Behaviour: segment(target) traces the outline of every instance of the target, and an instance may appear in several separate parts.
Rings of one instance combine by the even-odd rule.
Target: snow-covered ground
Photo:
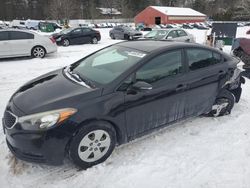
[[[58,187],[63,188],[67,187],[82,188],[130,188],[137,187],[150,188],[154,187],[161,188],[219,188],[223,187],[230,188],[246,188],[250,187],[250,128],[249,124],[250,116],[250,82],[248,79],[243,88],[242,98],[239,104],[236,104],[231,114],[225,117],[213,118],[202,117],[194,118],[175,124],[151,135],[147,136],[115,149],[110,158],[104,163],[91,168],[85,171],[78,171],[71,162],[67,161],[64,165],[58,167],[27,163],[17,160],[12,156],[7,148],[5,141],[5,137],[1,128],[0,131],[0,187],[4,188],[13,187],[29,188],[30,187]],[[0,114],[3,114],[7,101],[15,90],[23,84],[31,79],[50,71],[57,69],[70,64],[90,53],[105,46],[118,42],[118,40],[111,40],[108,36],[108,29],[100,29],[102,37],[101,43],[94,45],[89,44],[76,46],[65,47],[59,47],[58,52],[43,59],[38,59],[20,58],[8,60],[0,60]],[[203,43],[205,39],[205,31],[195,29],[188,31],[196,36],[197,42]],[[237,36],[245,36],[247,27],[238,28]],[[229,51],[229,46],[225,50]]]

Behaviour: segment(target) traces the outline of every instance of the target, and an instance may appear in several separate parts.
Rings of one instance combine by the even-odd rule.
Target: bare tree
[[[77,5],[75,0],[52,0],[49,5],[49,13],[51,18],[54,19],[58,20],[64,18],[62,19],[67,19],[67,20],[73,17],[76,13],[76,9]]]

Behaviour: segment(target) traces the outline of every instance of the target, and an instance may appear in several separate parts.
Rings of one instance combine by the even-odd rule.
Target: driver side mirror
[[[136,82],[136,83],[132,85],[132,89],[138,91],[152,90],[153,89],[152,85],[146,82],[142,81],[140,81]]]
[[[167,36],[167,39],[173,39],[173,37],[171,36]]]

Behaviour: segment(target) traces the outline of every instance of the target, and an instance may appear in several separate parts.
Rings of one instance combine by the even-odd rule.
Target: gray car
[[[163,40],[172,40],[186,42],[195,42],[195,40],[194,36],[190,34],[184,30],[179,28],[174,28],[172,29],[159,29],[153,30],[145,35],[144,38],[150,39]]]
[[[142,37],[143,35],[142,33],[130,27],[126,26],[117,26],[115,27],[111,30],[110,30],[109,34],[112,39],[119,39],[132,40],[137,39]]]

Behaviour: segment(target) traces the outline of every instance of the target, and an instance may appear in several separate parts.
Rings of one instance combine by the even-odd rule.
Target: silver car
[[[145,35],[144,38],[148,39],[165,40],[172,40],[186,42],[195,42],[195,39],[193,35],[191,34],[190,34],[184,30],[179,28],[174,28],[170,29],[159,29],[153,30]]]

